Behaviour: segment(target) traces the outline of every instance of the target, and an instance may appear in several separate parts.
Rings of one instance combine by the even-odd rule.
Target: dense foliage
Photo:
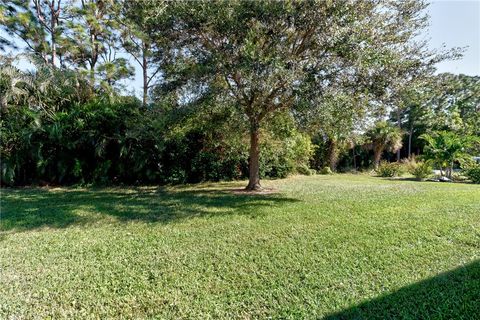
[[[245,178],[248,167],[248,150],[245,136],[233,134],[231,124],[227,118],[232,116],[219,111],[207,116],[201,116],[157,109],[144,109],[136,98],[122,98],[114,102],[94,100],[84,104],[76,104],[49,114],[34,111],[26,107],[12,109],[3,114],[1,122],[2,182],[8,184],[28,184],[32,183],[49,184],[94,183],[100,184],[119,183],[135,184],[140,183],[180,183]],[[309,138],[293,129],[289,131],[272,130],[263,132],[269,137],[262,146],[265,151],[262,155],[262,177],[283,177],[308,165],[312,148]],[[226,118],[223,130],[214,130],[210,122],[221,117]]]
[[[473,165],[466,167],[466,169],[464,171],[465,174],[468,179],[474,183],[480,184],[480,164],[475,164],[477,165]]]
[[[249,189],[260,188],[260,177],[284,177],[291,173],[350,171],[377,167],[382,159],[391,160],[422,154],[450,177],[453,168],[480,152],[478,143],[472,143],[479,136],[480,112],[479,77],[447,74],[434,75],[435,63],[459,55],[457,50],[441,52],[428,49],[416,36],[428,24],[423,1],[307,1],[258,1],[166,2],[153,0],[123,1],[87,0],[83,1],[35,0],[28,1],[6,0],[0,4],[0,93],[1,118],[0,123],[1,183],[8,185],[45,184],[178,183],[249,178]],[[141,101],[128,91],[135,70],[130,60],[136,64],[142,80]],[[447,156],[443,142],[452,144]]]
[[[402,164],[394,162],[381,161],[378,166],[375,170],[378,176],[383,177],[395,177],[400,176],[403,172]]]
[[[479,137],[467,136],[460,136],[453,132],[445,131],[439,131],[432,134],[427,134],[421,135],[427,144],[424,150],[424,158],[432,161],[439,169],[442,173],[446,172],[447,177],[451,178],[453,170],[455,164],[461,162],[467,162],[471,161],[470,150],[475,149],[474,146]]]
[[[417,162],[415,161],[408,166],[408,172],[413,175],[416,179],[421,180],[423,180],[429,177],[432,173],[432,167],[430,163],[430,161],[423,161]]]

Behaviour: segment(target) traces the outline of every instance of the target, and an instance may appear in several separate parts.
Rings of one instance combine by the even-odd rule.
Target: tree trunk
[[[409,160],[411,158],[411,154],[412,140],[413,132],[413,128],[411,128],[409,132],[408,143],[408,156]]]
[[[251,120],[250,127],[250,140],[249,163],[249,182],[245,190],[253,191],[254,190],[261,190],[259,169],[260,165],[259,160],[260,153],[259,144],[259,125],[257,119]]]
[[[401,112],[400,107],[397,107],[397,123],[398,127],[401,131],[402,128],[401,123]],[[397,162],[400,162],[401,154],[401,149],[400,147],[397,151]]]
[[[95,86],[95,71],[94,66],[91,66],[89,72],[90,84],[91,88],[94,88]]]
[[[357,171],[356,157],[355,148],[356,147],[354,143],[352,150],[353,162],[353,167],[354,171]]]
[[[56,45],[55,32],[53,32],[51,33],[52,43],[52,59],[51,64],[52,62],[52,67],[55,68],[56,64],[57,56]]]
[[[338,163],[339,154],[338,143],[336,139],[334,138],[330,138],[329,141],[329,163],[330,169],[334,172],[336,171],[336,167]]]
[[[97,39],[97,37],[93,31],[92,29],[90,32],[90,43],[92,51],[90,55],[90,62],[89,60],[90,68],[90,83],[92,88],[94,88],[95,84],[95,68],[98,58],[98,44],[96,43]]]
[[[381,158],[381,157],[383,150],[374,148],[374,166],[375,170],[377,170],[379,166]]]
[[[143,56],[143,63],[142,67],[143,75],[143,106],[144,108],[147,104],[148,92],[148,67],[147,58],[144,51]]]
[[[56,13],[54,9],[54,3],[52,3],[51,12],[51,27],[50,25],[51,35],[52,57],[51,64],[52,62],[52,67],[55,68],[56,64],[57,57],[56,40],[56,36],[57,18]],[[60,10],[60,9],[61,8],[57,9]]]
[[[0,97],[0,111],[4,112],[5,111],[7,110],[8,104],[7,96],[6,95],[2,95],[4,96]]]
[[[142,42],[142,65],[141,63],[143,74],[143,107],[146,107],[148,98],[148,92],[149,84],[152,79],[151,77],[150,80],[148,76],[149,60],[148,62],[150,44],[144,40]]]

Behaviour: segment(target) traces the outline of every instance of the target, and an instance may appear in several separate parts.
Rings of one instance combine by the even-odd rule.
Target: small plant
[[[453,172],[452,175],[452,181],[457,182],[466,182],[468,179],[464,174],[463,172]]]
[[[477,165],[474,165],[467,167],[464,171],[465,176],[474,183],[479,184],[480,184],[480,166],[479,164],[475,164]]]
[[[321,168],[320,174],[325,175],[333,174],[333,172],[330,167],[327,166],[325,167],[322,169]]]
[[[377,169],[375,170],[378,176],[383,177],[394,177],[399,176],[403,174],[403,169],[401,165],[401,164],[395,162],[391,163],[386,161],[381,161]]]
[[[298,165],[296,169],[297,173],[304,175],[310,176],[315,174],[315,170],[311,169],[306,165]]]
[[[419,162],[414,154],[409,158],[405,158],[401,160],[402,165],[403,165],[407,172],[409,172],[419,164]]]
[[[432,173],[433,168],[429,162],[410,162],[409,165],[409,173],[413,175],[415,178],[419,180],[423,180],[430,176]]]

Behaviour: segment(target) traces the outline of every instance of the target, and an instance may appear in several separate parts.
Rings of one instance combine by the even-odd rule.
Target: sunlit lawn
[[[480,314],[480,185],[390,180],[360,175],[334,175],[330,176],[294,177],[284,180],[263,182],[266,186],[278,189],[278,193],[261,195],[234,194],[229,190],[242,187],[246,182],[194,185],[189,187],[78,189],[2,189],[0,231],[0,319],[61,318],[125,318],[192,319],[313,318],[382,319],[386,318],[423,319],[476,319]]]

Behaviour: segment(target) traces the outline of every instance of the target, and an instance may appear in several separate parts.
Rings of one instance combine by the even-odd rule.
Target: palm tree
[[[366,136],[369,142],[369,147],[373,149],[374,155],[374,161],[375,169],[377,169],[381,159],[382,154],[386,149],[394,153],[402,147],[402,137],[403,133],[399,128],[385,121],[380,121],[375,124],[375,126],[366,132]]]
[[[420,137],[427,142],[424,151],[424,157],[429,160],[431,160],[440,168],[440,172],[443,177],[445,171],[447,178],[451,178],[454,162],[469,158],[468,149],[472,147],[475,142],[479,140],[478,138],[467,136],[460,136],[453,132],[445,131],[440,131],[432,134],[424,134]]]
[[[23,99],[28,98],[29,90],[33,85],[33,81],[31,75],[22,71],[13,65],[13,59],[9,57],[3,57],[0,61],[0,109],[2,112],[6,110],[11,103],[19,103]]]

